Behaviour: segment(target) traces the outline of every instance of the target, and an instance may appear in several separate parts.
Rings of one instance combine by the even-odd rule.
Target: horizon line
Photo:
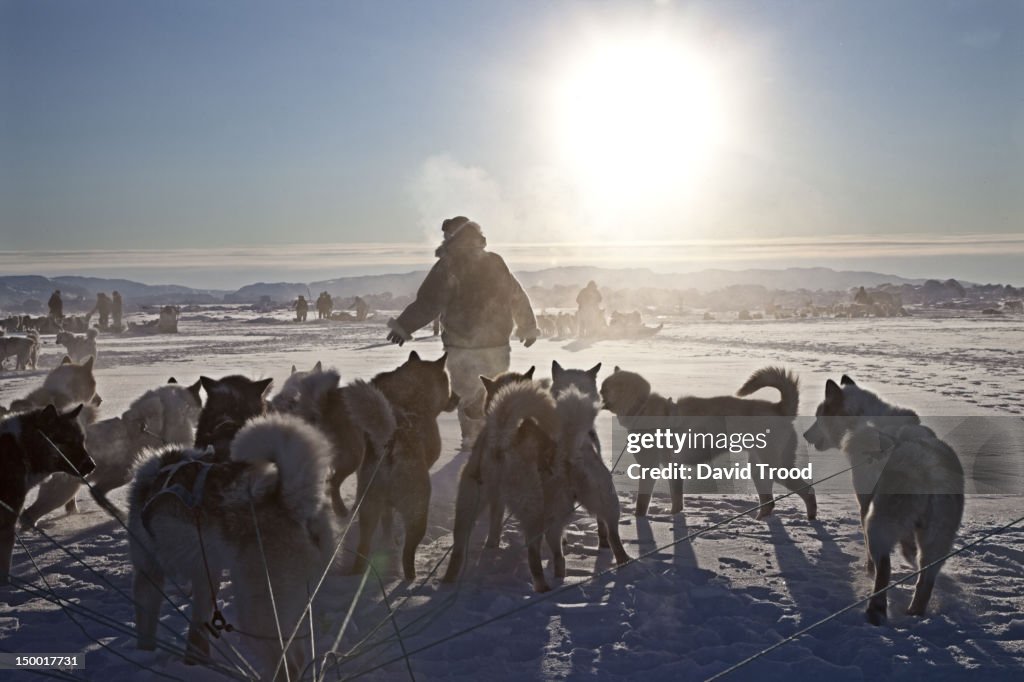
[[[932,234],[911,233],[882,235],[804,235],[779,237],[658,240],[515,242],[493,242],[488,248],[501,254],[514,270],[533,270],[554,267],[589,266],[611,268],[646,268],[656,272],[682,274],[710,269],[783,269],[797,267],[816,267],[877,272],[891,267],[889,274],[909,279],[947,279],[950,275],[930,276],[923,272],[962,270],[954,278],[973,282],[986,273],[986,258],[995,265],[1002,259],[1001,277],[1019,285],[1005,259],[1024,255],[1024,233]],[[188,284],[194,288],[231,289],[226,280],[292,278],[314,281],[369,274],[396,274],[396,268],[408,268],[406,272],[428,269],[434,261],[435,243],[419,242],[353,242],[166,248],[0,250],[0,275],[81,276],[131,279],[148,283],[195,278],[218,284]],[[960,256],[975,262],[969,267],[953,268],[948,260]],[[921,262],[932,261],[922,270]],[[935,263],[947,260],[941,268]]]

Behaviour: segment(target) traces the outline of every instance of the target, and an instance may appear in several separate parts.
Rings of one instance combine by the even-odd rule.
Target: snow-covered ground
[[[670,543],[754,505],[755,495],[687,496],[685,514],[670,517],[663,499],[645,521],[623,513],[620,531],[630,555],[665,549],[615,572],[610,551],[597,552],[596,524],[582,514],[569,529],[567,585],[541,600],[532,593],[521,534],[515,522],[506,524],[501,550],[482,550],[482,523],[460,586],[442,586],[431,570],[444,571],[451,535],[454,489],[460,465],[457,421],[447,413],[440,418],[445,450],[432,472],[433,494],[428,535],[418,553],[418,580],[406,584],[385,561],[384,588],[395,622],[390,622],[380,586],[369,581],[338,650],[352,653],[327,679],[366,673],[367,680],[410,677],[394,628],[399,628],[416,679],[556,679],[585,677],[701,680],[870,593],[855,501],[849,493],[820,496],[819,521],[806,521],[800,501],[786,498],[766,523],[745,516],[688,542]],[[566,367],[619,366],[641,372],[664,394],[732,394],[754,368],[780,362],[801,374],[801,414],[812,414],[827,378],[847,373],[924,415],[998,415],[1017,420],[1024,411],[1024,318],[920,318],[719,322],[669,318],[661,334],[643,341],[540,341],[532,348],[513,347],[513,369],[534,365],[545,376],[553,358]],[[961,679],[1024,680],[1024,531],[1024,525],[990,539],[950,560],[940,578],[926,619],[903,616],[913,583],[892,591],[889,625],[878,628],[865,624],[860,606],[741,669],[731,679]],[[414,348],[427,358],[441,354],[440,340],[426,337],[403,347],[373,347],[386,335],[382,322],[291,324],[282,313],[262,319],[247,311],[186,312],[177,335],[127,338],[101,337],[97,377],[105,416],[119,414],[135,396],[173,376],[181,382],[233,373],[284,380],[293,364],[305,369],[319,359],[339,369],[346,381],[393,368]],[[86,679],[214,679],[219,674],[185,666],[169,653],[136,652],[129,634],[133,620],[125,531],[84,495],[79,515],[53,514],[40,527],[73,554],[74,558],[34,531],[21,536],[55,594],[126,626],[126,633],[79,616],[77,626],[60,607],[10,587],[0,588],[0,650],[11,652],[87,651],[87,669],[75,675]],[[330,647],[360,583],[343,573],[350,559],[343,553],[316,602],[317,652]],[[961,544],[1022,514],[1022,496],[969,496]],[[25,393],[41,381],[43,370],[0,377],[0,404]],[[24,549],[17,547],[12,573],[42,584]],[[50,337],[44,349],[41,366],[52,367],[62,355]],[[163,622],[183,634],[185,620],[165,605]],[[233,594],[226,579],[222,593],[229,621]],[[624,511],[632,509],[632,491],[624,487],[619,493]],[[907,574],[909,567],[897,557],[894,578]],[[601,434],[609,434],[611,417],[602,415]],[[354,499],[354,480],[344,486],[346,500]],[[606,439],[605,458],[616,457]],[[236,635],[226,640],[245,651]],[[124,506],[124,489],[112,497]],[[812,455],[836,459],[837,452]]]

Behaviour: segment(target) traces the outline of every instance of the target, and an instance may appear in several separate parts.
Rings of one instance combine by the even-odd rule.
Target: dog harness
[[[150,507],[157,498],[165,494],[171,494],[175,496],[190,510],[195,510],[202,500],[206,480],[210,469],[215,463],[211,461],[206,461],[202,459],[215,453],[213,446],[208,446],[206,450],[197,456],[188,456],[181,460],[165,466],[158,471],[160,475],[166,475],[163,485],[159,490],[150,496],[143,507],[141,515],[144,527],[149,533],[149,515]],[[187,466],[199,466],[194,483],[190,489],[179,483],[172,484],[172,480],[178,471]]]

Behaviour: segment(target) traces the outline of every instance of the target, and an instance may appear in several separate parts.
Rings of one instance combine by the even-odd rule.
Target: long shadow
[[[816,538],[822,543],[818,562],[813,564],[802,546],[792,538],[783,522],[776,515],[766,519],[781,577],[785,582],[795,606],[803,614],[822,611],[834,605],[838,608],[854,601],[858,596],[851,581],[850,564],[856,564],[859,559],[842,551],[821,522],[811,522]],[[837,564],[842,565],[842,570],[834,570]]]
[[[649,517],[635,517],[635,524],[637,535],[637,552],[640,554],[645,554],[657,548]]]
[[[562,350],[573,352],[578,352],[582,350],[585,350],[593,346],[597,341],[597,339],[577,339],[562,347]]]
[[[693,530],[689,529],[685,513],[679,513],[674,516],[673,533],[674,546],[673,563],[677,570],[695,578],[699,578],[701,583],[706,581],[706,572],[699,569],[692,539],[685,539]]]
[[[550,660],[538,670],[538,678],[564,677],[571,679],[593,676],[594,671],[602,666],[599,652],[591,645],[596,635],[601,641],[614,642],[623,640],[634,625],[630,623],[630,613],[635,606],[634,593],[636,586],[649,578],[652,565],[665,565],[661,558],[650,558],[610,571],[598,578],[594,577],[616,566],[610,548],[598,549],[596,524],[583,535],[587,557],[594,556],[593,567],[584,566],[584,571],[570,572],[570,579],[576,581],[575,573],[594,578],[580,589],[567,591],[564,597],[558,598],[559,607],[552,621],[552,640],[548,645],[548,650],[563,653],[556,664]],[[634,559],[640,554],[657,548],[650,518],[625,517],[625,513],[620,519],[619,530],[626,552]],[[623,518],[633,518],[633,523],[622,523]],[[636,539],[629,537],[635,524]]]

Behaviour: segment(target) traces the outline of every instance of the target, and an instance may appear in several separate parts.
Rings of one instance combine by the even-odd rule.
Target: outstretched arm
[[[389,320],[388,325],[392,333],[388,335],[389,340],[400,344],[412,338],[412,333],[430,323],[445,309],[450,293],[450,279],[446,265],[442,259],[434,265],[421,285],[414,300],[401,314],[397,319]]]
[[[512,305],[513,317],[516,325],[518,337],[529,347],[539,335],[535,314],[527,294],[513,274],[509,272],[512,288]]]

